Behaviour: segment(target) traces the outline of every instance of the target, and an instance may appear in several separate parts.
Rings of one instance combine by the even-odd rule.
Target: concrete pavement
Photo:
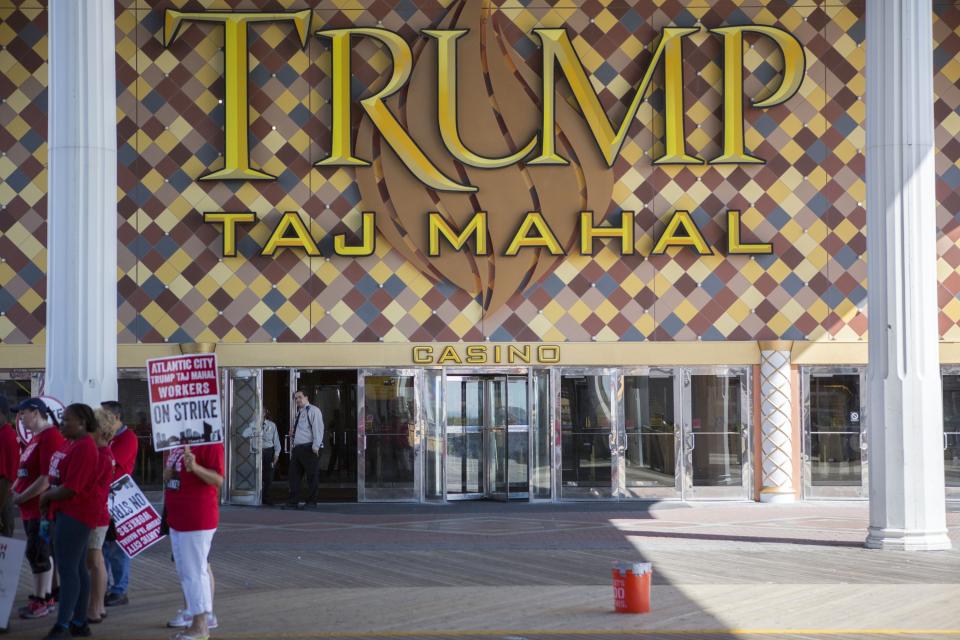
[[[221,624],[214,638],[494,638],[503,639],[707,637],[711,638],[960,637],[960,511],[947,514],[955,551],[911,553],[870,551],[861,547],[867,524],[866,503],[805,503],[779,506],[750,503],[678,504],[575,504],[553,505],[462,503],[446,505],[323,505],[313,512],[225,507],[211,557],[217,584],[215,604]],[[181,597],[166,541],[135,560],[129,606],[110,608],[108,620],[94,628],[95,637],[135,640],[167,637],[163,623],[177,611]],[[616,559],[654,563],[653,612],[645,615],[612,614],[611,564]],[[40,637],[53,621],[13,621],[12,637]],[[19,600],[28,592],[28,574],[23,570]]]

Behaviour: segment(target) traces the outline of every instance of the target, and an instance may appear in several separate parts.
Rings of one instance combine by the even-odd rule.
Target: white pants
[[[213,608],[210,577],[208,570],[208,556],[216,529],[184,532],[171,529],[170,536],[176,568],[179,576],[188,612],[192,616],[212,612]]]

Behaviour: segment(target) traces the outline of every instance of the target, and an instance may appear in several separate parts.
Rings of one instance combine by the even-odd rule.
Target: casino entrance
[[[446,446],[446,495],[448,500],[490,499],[501,500],[529,498],[529,458],[530,442],[528,381],[526,376],[494,375],[447,375],[445,384]]]
[[[509,501],[750,499],[753,483],[751,371],[746,367],[469,367],[362,368],[358,369],[226,369],[224,384],[228,464],[227,499],[234,504],[284,503],[288,496],[289,435],[294,390],[302,390],[323,415],[325,430],[319,464],[317,501],[444,503],[469,500]],[[280,436],[282,452],[270,482],[262,434],[264,412],[269,412]]]

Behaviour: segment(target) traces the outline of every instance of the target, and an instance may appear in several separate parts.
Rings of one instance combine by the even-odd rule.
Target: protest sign
[[[108,500],[108,509],[116,531],[117,542],[128,557],[134,557],[163,538],[160,528],[161,517],[129,475],[124,475],[111,484]]]
[[[212,354],[167,357],[148,360],[147,365],[154,448],[158,451],[176,448],[185,445],[202,445],[223,442],[223,435],[216,355]]]
[[[62,422],[65,408],[63,403],[57,399],[50,396],[41,395],[39,397],[53,413],[58,423]],[[17,436],[21,443],[25,447],[32,440],[33,434],[22,422],[18,417],[16,425]]]
[[[8,627],[9,617],[17,593],[22,561],[25,553],[26,541],[10,538],[0,537],[0,628]]]

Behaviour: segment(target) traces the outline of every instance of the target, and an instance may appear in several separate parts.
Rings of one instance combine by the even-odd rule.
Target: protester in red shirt
[[[102,514],[96,480],[99,456],[92,434],[98,427],[93,410],[87,404],[70,404],[65,410],[61,431],[67,442],[51,459],[48,475],[51,487],[39,497],[41,513],[49,509],[55,524],[53,531],[53,546],[60,582],[60,596],[56,623],[43,640],[57,640],[90,635],[87,615],[90,593],[90,582],[85,561],[91,530],[95,528]]]
[[[116,541],[115,528],[111,525],[108,530],[103,548],[103,555],[110,574],[110,586],[105,601],[106,606],[126,605],[129,601],[127,594],[130,572],[130,559],[123,551]],[[101,407],[114,415],[121,425],[110,442],[110,448],[116,463],[113,480],[117,480],[124,475],[133,475],[134,468],[138,452],[138,438],[133,430],[122,424],[122,405],[116,401],[106,401],[101,403]]]
[[[102,408],[98,408],[94,411],[98,429],[92,434],[98,450],[98,465],[96,475],[97,502],[99,510],[96,526],[91,532],[86,557],[86,564],[90,577],[90,596],[87,614],[88,622],[95,624],[101,622],[105,614],[105,606],[104,599],[106,594],[107,578],[103,549],[105,536],[110,522],[110,516],[107,506],[108,496],[115,472],[115,462],[109,443],[120,425],[119,419],[112,413]]]
[[[224,449],[221,443],[192,448],[188,446],[172,450],[165,465],[164,476],[165,491],[164,500],[174,557],[191,622],[189,627],[172,637],[176,640],[201,640],[209,637],[208,616],[213,610],[211,584],[208,569],[208,555],[219,520],[219,490],[223,483],[224,463]]]
[[[13,491],[13,501],[19,508],[27,539],[26,556],[32,570],[34,581],[34,594],[29,597],[28,605],[19,611],[22,618],[36,618],[43,617],[53,612],[56,606],[52,593],[52,580],[53,576],[50,541],[48,536],[40,536],[41,515],[39,507],[39,496],[50,486],[47,475],[52,457],[66,441],[55,426],[56,420],[52,412],[41,398],[29,398],[13,408],[18,414],[18,419],[32,434],[32,438],[22,452]]]
[[[0,535],[7,537],[13,536],[15,526],[16,512],[12,497],[12,487],[16,480],[20,453],[18,440],[13,426],[7,421],[9,413],[9,405],[5,396],[0,395]]]

